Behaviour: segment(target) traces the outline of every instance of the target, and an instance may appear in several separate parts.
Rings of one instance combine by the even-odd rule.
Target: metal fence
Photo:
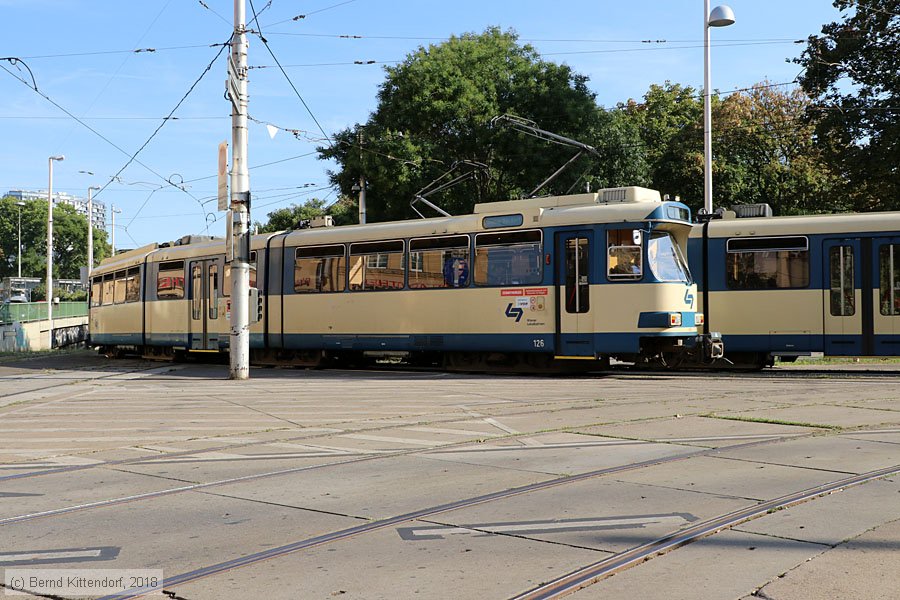
[[[0,324],[16,322],[25,322],[43,320],[47,320],[47,302],[32,302],[30,303],[8,303],[0,305]],[[77,302],[64,302],[54,305],[53,314],[54,319],[61,318],[84,316],[88,316],[88,306],[86,300]]]

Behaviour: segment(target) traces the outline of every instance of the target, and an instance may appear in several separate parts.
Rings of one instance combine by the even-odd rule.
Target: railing
[[[47,320],[47,302],[32,302],[30,303],[8,303],[0,305],[0,324],[16,322],[25,322],[43,320]],[[88,316],[88,306],[86,300],[77,302],[61,302],[53,306],[53,319],[84,316]]]

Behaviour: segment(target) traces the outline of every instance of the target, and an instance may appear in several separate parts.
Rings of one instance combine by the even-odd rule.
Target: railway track
[[[617,466],[507,489],[425,508],[290,543],[261,552],[213,564],[167,578],[167,586],[179,585],[288,554],[381,530],[406,522],[581,481],[717,453],[721,450],[731,450],[781,442],[815,435],[803,434],[769,438],[722,448],[705,448],[673,456]],[[900,465],[835,481],[714,518],[573,572],[554,580],[552,589],[545,586],[524,593],[516,598],[553,598],[568,594],[630,566],[776,509],[812,499],[828,493],[900,471]],[[0,527],[19,523],[149,500],[163,496],[210,489],[236,483],[247,483],[317,469],[324,469],[348,464],[469,446],[474,442],[470,439],[455,443],[380,454],[342,455],[343,460],[302,467],[291,468],[204,483],[193,483],[133,496],[126,496],[0,519]],[[224,450],[270,444],[276,439],[178,452],[93,464],[44,469],[0,477],[0,482],[24,478],[100,467],[113,468],[136,464],[157,462]],[[428,415],[428,419],[402,426],[458,421],[467,417],[457,411]],[[522,409],[503,415],[525,415],[546,412],[553,402],[523,404]],[[276,441],[298,441],[333,436],[335,432],[319,433],[281,438]],[[350,429],[343,432],[374,431],[401,427],[394,422],[374,427]],[[107,598],[133,598],[142,595],[139,589]],[[536,435],[531,432],[512,434],[501,439]],[[560,432],[570,427],[559,427]],[[551,594],[531,596],[526,594]]]
[[[597,478],[686,460],[697,457],[713,455],[722,449],[716,448],[705,448],[681,454],[595,470],[526,485],[519,486],[421,509],[300,540],[262,551],[234,558],[166,578],[166,588],[188,583],[200,579],[304,550],[345,540],[362,535],[372,533],[411,521],[428,518],[444,513]],[[147,590],[135,589],[105,597],[101,600],[124,600],[143,596]],[[730,450],[755,447],[785,441],[780,438],[749,442],[726,447]],[[221,485],[214,483],[207,486]]]
[[[816,486],[709,519],[589,565],[515,596],[510,600],[552,600],[564,597],[614,574],[686,545],[774,511],[812,500],[877,479],[900,473],[900,465],[894,465]]]

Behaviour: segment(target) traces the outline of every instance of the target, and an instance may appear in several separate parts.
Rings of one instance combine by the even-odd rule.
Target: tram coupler
[[[720,332],[711,332],[707,334],[702,334],[699,336],[702,340],[702,355],[704,360],[711,362],[720,359],[724,357],[724,346]]]
[[[703,363],[709,363],[724,357],[724,346],[720,332],[711,332],[706,334],[700,334],[695,337],[686,340],[686,347],[690,349],[691,353],[694,357],[694,360],[698,360]]]

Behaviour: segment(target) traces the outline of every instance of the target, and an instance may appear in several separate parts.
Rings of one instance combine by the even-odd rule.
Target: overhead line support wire
[[[326,141],[333,150],[334,146],[329,135],[325,131],[296,87],[286,72],[270,47],[260,28],[255,32],[263,44],[267,51],[276,63],[282,73],[310,116],[313,120],[325,138]],[[257,12],[254,7],[253,0],[249,0],[250,6],[254,16],[254,21],[256,21],[258,16]]]
[[[175,106],[161,122],[155,130],[141,146],[129,159],[124,166],[119,169],[113,177],[102,186],[95,196],[100,194],[127,168],[146,147],[158,133],[167,122],[171,119],[173,115],[189,96],[200,82],[211,69],[226,48],[230,47],[230,41],[220,45],[219,50],[214,57]],[[171,182],[169,178],[163,178],[168,184],[183,190],[183,191],[196,200],[198,199],[182,188]]]
[[[125,168],[133,162],[138,164],[171,186],[185,193],[199,203],[198,199],[184,188],[173,183],[154,169],[137,159],[137,155],[152,139],[165,123],[169,121],[175,110],[180,106],[206,73],[211,69],[212,65],[226,47],[230,46],[230,42],[226,42],[219,51],[213,60],[174,109],[151,136],[137,152],[131,154],[67,109],[39,90],[30,67],[19,58],[15,57],[0,57],[0,62],[5,61],[16,66],[20,64],[27,69],[32,79],[32,85],[24,79],[1,64],[2,69],[74,120],[111,146],[123,154],[130,157],[128,163],[113,176],[94,196],[95,197],[112,183]]]

